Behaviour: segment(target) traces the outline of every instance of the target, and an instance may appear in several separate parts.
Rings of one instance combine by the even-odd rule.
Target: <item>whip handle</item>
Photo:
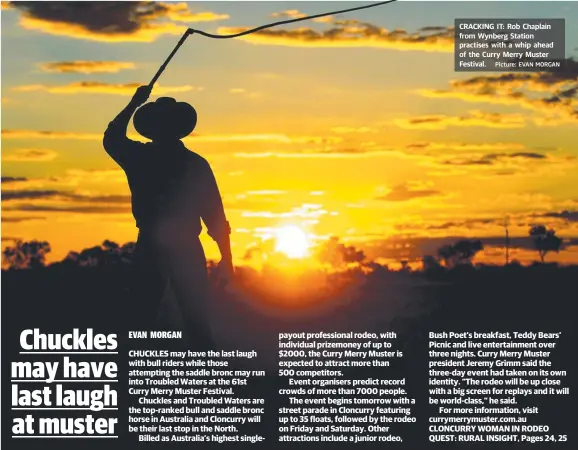
[[[169,55],[164,62],[160,67],[157,72],[149,83],[149,87],[152,88],[171,60],[178,50],[182,45],[185,41],[189,34],[192,34],[191,30],[187,30],[183,35]]]

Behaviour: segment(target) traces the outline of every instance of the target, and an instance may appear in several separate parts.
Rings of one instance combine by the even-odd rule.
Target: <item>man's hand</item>
[[[145,103],[148,99],[152,90],[152,89],[149,85],[145,85],[137,88],[136,92],[133,96],[131,101],[134,105],[139,106]]]
[[[232,260],[228,259],[222,259],[218,264],[218,275],[219,281],[222,287],[226,286],[233,280],[234,276],[234,268],[232,262]]]

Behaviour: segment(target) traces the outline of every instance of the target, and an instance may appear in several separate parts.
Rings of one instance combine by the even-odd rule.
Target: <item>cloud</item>
[[[53,198],[58,196],[59,192],[52,190],[12,190],[8,191],[2,191],[2,202],[16,200],[33,200],[49,198]]]
[[[553,212],[543,213],[537,217],[554,218],[562,219],[569,222],[578,222],[578,211],[571,211],[563,210],[565,211],[557,212]]]
[[[231,88],[230,90],[229,88],[229,93],[237,95],[243,95],[244,97],[251,98],[259,97],[261,95],[257,92],[251,92],[244,88]]]
[[[259,217],[265,209],[266,214],[282,214],[287,212],[287,210],[295,206],[282,203],[275,199],[267,197],[261,198],[253,198],[241,197],[239,198],[224,200],[224,206],[227,211],[240,211],[246,217],[252,216],[252,214],[257,214]]]
[[[337,147],[327,146],[320,148],[281,151],[281,150],[262,152],[238,152],[233,155],[238,158],[252,159],[267,158],[363,158],[381,156],[385,155],[418,159],[429,164],[439,159],[443,156],[441,152],[453,151],[462,152],[483,152],[487,151],[494,152],[504,151],[523,152],[526,148],[523,144],[515,143],[476,143],[454,142],[417,142],[398,147],[394,146],[383,146],[371,141],[362,143],[357,147]]]
[[[279,79],[285,77],[285,75],[279,73],[271,72],[260,72],[253,74],[254,77],[262,80],[266,80]]]
[[[413,34],[401,29],[388,30],[374,25],[353,20],[334,22],[333,27],[324,31],[319,31],[305,27],[293,29],[266,29],[237,38],[253,44],[266,45],[274,45],[298,47],[331,47],[335,48],[356,47],[384,48],[399,50],[414,50],[436,52],[452,52],[454,47],[454,33],[452,27],[424,27]],[[251,28],[243,27],[220,27],[217,33],[226,34],[240,33]]]
[[[100,140],[104,137],[102,133],[89,133],[67,132],[47,130],[38,130],[16,129],[9,129],[7,130],[2,130],[2,139],[39,139],[43,140],[46,139],[50,140],[54,139],[73,140]]]
[[[7,162],[42,162],[51,161],[58,157],[58,153],[52,150],[46,149],[19,149],[12,152],[2,154],[2,161]]]
[[[19,239],[21,238],[10,236],[2,236],[1,239],[2,242],[15,242],[22,239]]]
[[[130,195],[95,195],[73,194],[65,194],[65,198],[75,201],[83,202],[117,204],[123,204],[130,205],[131,201]]]
[[[276,12],[271,14],[271,17],[276,18],[285,18],[290,19],[301,18],[306,17],[306,14],[302,13],[297,10],[285,10],[287,11]]]
[[[68,169],[63,177],[53,177],[49,180],[64,185],[73,186],[84,183],[89,179],[91,183],[98,184],[121,183],[126,183],[126,176],[123,170],[119,168],[120,169]]]
[[[312,158],[316,159],[321,158],[359,158],[377,156],[387,154],[391,154],[391,150],[382,148],[378,149],[350,148],[326,148],[322,149],[308,149],[296,151],[253,152],[236,152],[233,157],[248,159],[273,158]]]
[[[78,61],[46,62],[38,64],[42,70],[47,72],[68,73],[82,73],[86,74],[97,73],[116,73],[122,70],[131,69],[135,69],[135,64],[131,62],[109,61],[84,61],[80,60]]]
[[[527,148],[521,143],[504,143],[500,142],[494,143],[479,143],[457,142],[448,142],[422,141],[412,143],[405,146],[403,150],[413,153],[439,152],[444,150],[463,151],[490,151],[494,152],[499,151],[522,151]]]
[[[578,157],[568,152],[560,151],[556,147],[542,148],[539,152],[537,147],[527,147],[523,144],[512,142],[479,143],[430,141],[418,141],[403,146],[393,147],[381,146],[374,143],[370,146],[368,142],[360,151],[369,152],[359,156],[369,156],[381,154],[404,159],[410,159],[418,165],[435,169],[426,173],[431,176],[471,175],[483,179],[515,175],[531,176],[548,175],[560,175],[570,170],[578,165]]]
[[[262,218],[269,219],[292,218],[300,218],[317,219],[328,214],[335,214],[324,209],[323,210],[323,205],[317,204],[306,203],[293,207],[288,211],[289,208],[282,207],[278,202],[273,202],[267,210],[263,210],[243,211],[241,216],[247,218]],[[251,210],[258,208],[250,201],[247,204]]]
[[[466,102],[495,104],[513,106],[517,106],[525,109],[529,109],[539,113],[545,114],[550,113],[561,117],[550,117],[550,124],[555,125],[561,123],[560,119],[575,120],[578,116],[574,108],[573,101],[567,100],[562,101],[555,96],[539,98],[531,98],[524,93],[520,92],[504,92],[486,91],[482,90],[475,92],[452,90],[421,89],[417,91],[419,95],[430,98],[458,99]]]
[[[540,91],[542,90],[550,92],[563,88],[569,83],[576,83],[578,76],[578,60],[574,60],[571,58],[565,60],[562,68],[553,72],[536,72],[532,73],[520,72],[509,72],[496,75],[488,75],[478,76],[452,81],[451,86],[455,88],[460,88],[473,90],[486,89],[493,87],[498,88],[520,88],[527,87],[533,90]]]
[[[499,194],[489,198],[484,198],[479,201],[480,205],[489,208],[496,210],[519,210],[521,209],[535,211],[548,211],[555,207],[556,201],[550,196],[543,193],[532,191],[527,191],[513,192],[505,191],[505,193]]]
[[[481,159],[488,161],[484,164],[507,160],[520,162],[524,160],[528,161],[553,162],[568,164],[576,159],[574,155],[559,153],[557,147],[528,147],[523,144],[514,142],[479,143],[419,141],[404,146],[396,150],[405,153],[409,157],[416,157],[425,160],[430,159],[444,162],[450,159],[476,160]]]
[[[275,196],[278,195],[283,195],[287,193],[286,191],[276,190],[258,190],[254,191],[247,191],[245,195],[260,196],[266,195],[264,196],[271,195]]]
[[[335,127],[331,128],[331,131],[337,133],[349,134],[350,133],[361,133],[359,134],[368,133],[373,133],[377,131],[376,129],[370,127],[364,126],[360,127],[356,127],[338,126],[339,127]]]
[[[393,122],[402,128],[425,129],[433,129],[431,130],[445,129],[450,126],[481,127],[506,128],[519,128],[524,126],[524,119],[521,115],[492,113],[475,111],[467,115],[457,116],[431,115],[414,117],[407,119],[398,119]]]
[[[184,141],[193,143],[196,142],[246,142],[257,141],[272,142],[286,144],[334,144],[342,141],[342,138],[330,136],[306,136],[279,134],[265,134],[230,134],[208,135],[196,135],[185,138]]]
[[[92,205],[59,205],[37,204],[20,204],[22,205],[11,206],[2,208],[6,211],[35,212],[50,212],[71,213],[94,214],[120,214],[131,213],[130,205],[124,206]]]
[[[295,203],[289,199],[284,197],[287,192],[279,190],[257,190],[253,191],[249,191],[233,196],[225,196],[224,203],[226,210],[247,211],[261,211],[265,210],[269,212],[280,213],[286,212],[290,207],[296,207]]]
[[[548,159],[548,155],[532,152],[518,152],[514,153],[494,153],[488,154],[478,157],[457,158],[453,160],[446,160],[442,162],[442,164],[451,165],[493,165],[499,162],[507,159],[534,160],[544,160]]]
[[[324,17],[319,17],[312,19],[313,22],[322,23],[330,23],[334,21],[335,20],[334,16],[322,16]]]
[[[109,94],[130,96],[134,95],[137,88],[144,83],[135,83],[113,84],[95,81],[84,81],[71,83],[67,85],[54,86],[38,84],[34,85],[26,85],[13,87],[11,90],[15,92],[25,92],[44,91],[53,94],[77,94],[81,93],[92,94]],[[177,92],[185,92],[193,90],[201,90],[202,88],[190,86],[190,85],[166,87],[155,85],[155,94],[162,95]]]
[[[65,190],[69,191],[74,188],[81,185],[86,189],[90,186],[97,188],[107,185],[121,183],[126,185],[126,176],[123,170],[119,169],[95,169],[91,170],[79,169],[68,169],[61,175],[55,176],[31,178],[17,177],[10,177],[2,182],[2,192],[31,190],[40,191],[54,191],[59,192]]]
[[[22,28],[59,36],[108,42],[132,41],[151,42],[164,34],[179,35],[188,28],[180,23],[206,22],[227,19],[228,15],[209,12],[191,12],[185,2],[176,4],[148,1],[122,2],[39,2],[19,1],[9,3],[10,8],[21,11],[19,24]]]
[[[233,154],[237,158],[255,159],[262,158],[363,158],[387,155],[408,158],[414,158],[430,165],[432,162],[455,156],[468,156],[472,158],[481,157],[487,152],[495,153],[502,152],[514,152],[523,153],[528,150],[522,143],[511,142],[471,143],[465,142],[419,141],[401,146],[384,146],[372,141],[360,143],[358,147],[339,147],[327,146],[320,148],[281,151],[280,150],[265,152],[240,152]],[[447,152],[452,152],[449,156]]]
[[[343,140],[341,137],[333,136],[313,136],[291,135],[271,133],[229,134],[221,134],[205,135],[193,133],[193,134],[183,139],[184,143],[210,142],[270,142],[284,144],[311,144],[326,145],[339,143]],[[74,132],[43,130],[13,129],[2,130],[2,139],[25,139],[52,140],[56,139],[69,140],[102,140],[104,134],[100,133]],[[137,134],[129,134],[128,137],[135,140],[142,141],[146,139]]]
[[[94,203],[105,203],[126,204],[130,204],[130,196],[126,195],[92,195],[80,194],[55,190],[10,190],[2,192],[2,201],[28,200],[49,199],[53,199],[65,201],[87,202]]]
[[[458,116],[436,115],[427,115],[402,119],[396,119],[392,122],[401,128],[414,129],[442,130],[451,126],[474,127],[507,128],[505,129],[516,128],[520,128],[525,126],[525,120],[523,116],[519,114],[505,114],[476,111],[471,111],[466,115]]]
[[[6,217],[2,217],[2,222],[9,223],[19,223],[28,221],[41,220],[46,220],[46,217],[34,216],[10,216]]]
[[[416,91],[419,95],[430,98],[451,98],[469,102],[516,106],[536,112],[538,116],[531,118],[536,126],[552,126],[565,123],[575,123],[578,119],[578,62],[571,58],[564,61],[564,69],[559,72],[519,73],[506,73],[498,75],[477,76],[464,79],[450,81],[450,89],[424,89]]]
[[[459,221],[444,222],[440,224],[430,224],[423,226],[427,230],[445,230],[453,228],[465,228],[470,229],[475,228],[481,225],[501,225],[505,221],[501,218],[477,218],[475,219],[470,219]]]
[[[445,153],[437,155],[433,152],[415,155],[419,160],[419,164],[435,168],[438,172],[429,173],[433,176],[458,175],[467,175],[474,176],[480,179],[489,179],[506,176],[530,176],[534,177],[546,175],[559,175],[575,167],[578,161],[574,155],[552,154],[527,150],[522,151],[484,152]],[[457,168],[462,168],[461,172]]]
[[[424,187],[414,183],[398,184],[391,188],[390,192],[385,195],[375,198],[378,200],[394,202],[403,202],[425,197],[440,196],[441,192],[438,190]]]
[[[159,2],[158,4],[164,11],[168,19],[178,22],[192,23],[197,22],[209,22],[229,19],[231,17],[226,14],[219,14],[211,12],[202,12],[196,13],[189,10],[187,3],[182,3],[172,4]]]
[[[25,177],[1,176],[1,182],[2,184],[9,183],[20,183],[28,181],[29,180]]]
[[[115,214],[131,212],[131,199],[129,195],[111,195],[79,193],[67,191],[61,191],[53,189],[17,189],[2,192],[3,211],[31,212],[48,212],[98,214],[102,213]]]

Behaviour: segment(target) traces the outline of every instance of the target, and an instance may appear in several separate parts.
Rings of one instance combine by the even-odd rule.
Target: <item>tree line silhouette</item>
[[[75,267],[99,267],[131,264],[131,256],[135,246],[135,242],[129,242],[122,245],[110,240],[105,240],[102,244],[84,249],[79,252],[73,251],[69,252],[65,258],[49,265]],[[47,256],[52,250],[49,242],[36,240],[28,241],[16,240],[13,245],[5,247],[2,253],[2,267],[7,270],[30,269],[39,269],[47,266]],[[464,265],[472,265],[475,256],[485,248],[482,240],[473,240],[463,239],[451,244],[441,246],[437,251],[437,256],[425,255],[422,260],[422,266],[425,271],[438,269],[444,267],[449,269]],[[341,269],[353,264],[369,267],[374,267],[377,263],[368,260],[364,252],[352,246],[348,246],[341,242],[338,237],[332,237],[317,247],[313,256],[318,262],[332,268]],[[563,247],[563,241],[552,228],[548,229],[543,225],[535,225],[530,228],[529,235],[538,254],[540,261],[544,262],[547,254],[551,252],[559,252]],[[402,272],[409,270],[409,260],[400,260]],[[215,266],[213,261],[208,261],[209,270]],[[245,259],[251,258],[249,251]]]

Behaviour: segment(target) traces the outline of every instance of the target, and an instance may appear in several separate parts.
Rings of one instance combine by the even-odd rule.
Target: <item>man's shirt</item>
[[[188,150],[180,140],[170,144],[143,143],[126,138],[126,131],[112,121],[105,132],[103,143],[105,150],[121,167],[125,172],[132,195],[132,212],[138,228],[143,232],[168,233],[199,235],[202,229],[201,219],[206,226],[209,235],[216,240],[221,236],[231,233],[225,216],[222,199],[213,172],[208,162],[199,155]]]

